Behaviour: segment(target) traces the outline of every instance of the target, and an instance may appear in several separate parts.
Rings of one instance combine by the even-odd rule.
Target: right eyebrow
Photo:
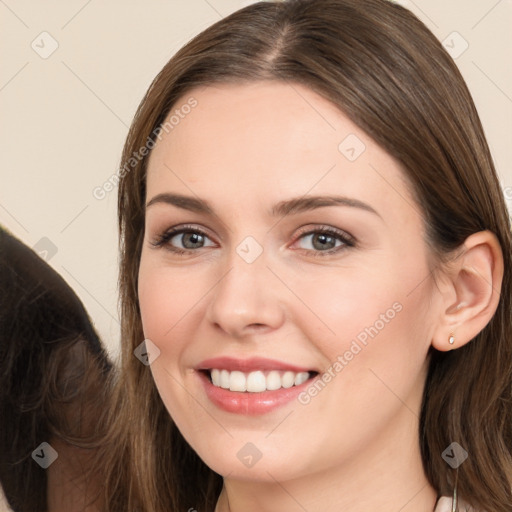
[[[146,204],[146,208],[159,203],[169,204],[184,209],[194,212],[212,215],[214,214],[213,210],[207,201],[191,197],[178,194],[162,193],[155,196]]]

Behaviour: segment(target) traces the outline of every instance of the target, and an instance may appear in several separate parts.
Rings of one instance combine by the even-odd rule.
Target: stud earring
[[[451,345],[454,344],[455,340],[455,338],[453,334],[450,334],[449,338],[449,342]]]

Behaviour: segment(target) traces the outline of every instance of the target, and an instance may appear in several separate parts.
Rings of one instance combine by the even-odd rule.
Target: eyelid
[[[325,233],[330,234],[344,240],[346,243],[350,243],[355,245],[356,239],[349,233],[343,230],[333,227],[329,225],[314,225],[314,224],[299,228],[299,233],[294,237],[294,241],[293,243],[305,235],[319,233]]]
[[[317,234],[326,234],[341,242],[341,244],[330,249],[322,250],[317,250],[300,248],[292,249],[292,250],[304,253],[306,257],[321,258],[327,258],[330,256],[336,257],[345,251],[356,246],[356,239],[350,234],[345,231],[333,227],[328,225],[311,225],[301,228],[291,244],[292,247],[300,241],[305,236]]]

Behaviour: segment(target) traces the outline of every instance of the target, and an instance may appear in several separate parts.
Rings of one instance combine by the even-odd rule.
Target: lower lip
[[[280,388],[279,390],[259,392],[235,392],[219,387],[213,385],[207,375],[203,372],[197,372],[197,373],[203,384],[206,393],[211,402],[220,408],[228,412],[253,416],[264,414],[276,409],[292,401],[313,382],[314,377],[309,379],[300,385],[289,388]]]

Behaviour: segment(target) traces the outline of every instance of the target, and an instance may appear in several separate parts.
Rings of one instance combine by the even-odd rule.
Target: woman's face
[[[172,108],[174,117],[150,156],[147,179],[146,222],[138,285],[144,333],[161,351],[150,367],[163,402],[185,438],[204,461],[217,473],[239,479],[284,480],[351,464],[363,464],[396,447],[416,447],[418,418],[427,366],[426,360],[440,303],[431,275],[420,210],[414,201],[398,164],[329,102],[303,86],[271,81],[244,85],[218,85],[195,89]]]

